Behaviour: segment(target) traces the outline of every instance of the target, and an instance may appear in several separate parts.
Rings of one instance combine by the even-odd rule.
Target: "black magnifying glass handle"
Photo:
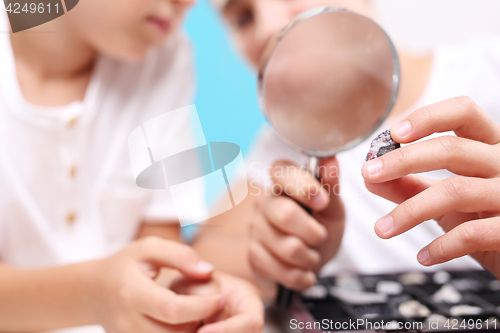
[[[295,296],[295,291],[286,287],[282,285],[278,285],[278,289],[277,293],[276,304],[277,307],[285,309],[285,308],[289,308],[293,300],[294,294]],[[314,175],[316,179],[320,180],[318,171],[318,167],[319,161],[317,157],[309,156],[306,166],[308,171],[311,175]],[[312,209],[300,203],[299,203],[302,207],[308,214],[312,215],[313,213]]]
[[[278,291],[276,301],[276,306],[280,308],[285,309],[289,308],[292,302],[295,293],[293,290],[283,286],[284,285],[278,285]]]

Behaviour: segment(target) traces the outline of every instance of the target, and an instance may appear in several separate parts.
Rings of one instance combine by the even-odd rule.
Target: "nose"
[[[256,25],[255,34],[255,39],[259,48],[259,59],[265,47],[274,34],[278,32],[283,27],[293,18],[284,1],[279,1],[261,0],[259,3],[254,12]]]

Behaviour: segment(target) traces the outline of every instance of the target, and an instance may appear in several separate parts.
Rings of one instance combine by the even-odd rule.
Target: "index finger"
[[[434,133],[438,133],[454,131],[457,136],[474,140],[489,144],[496,144],[500,142],[500,125],[498,124],[469,97],[461,96],[433,104],[419,109],[415,111],[394,125],[391,129],[391,135],[396,142],[403,143],[409,143],[430,135]]]
[[[134,254],[137,259],[149,262],[159,266],[163,266],[177,269],[182,273],[191,278],[196,279],[206,279],[210,277],[213,272],[214,268],[211,264],[200,260],[199,256],[194,249],[186,245],[163,239],[156,237],[148,237],[135,242],[132,247]]]

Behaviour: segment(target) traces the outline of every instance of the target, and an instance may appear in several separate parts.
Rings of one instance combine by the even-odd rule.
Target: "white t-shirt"
[[[374,232],[374,225],[377,220],[394,209],[396,205],[367,191],[360,171],[372,140],[378,133],[390,128],[397,121],[392,119],[385,122],[374,136],[353,149],[337,154],[340,168],[340,193],[346,208],[346,228],[339,253],[322,269],[322,274],[331,275],[344,271],[366,274],[378,274],[417,270],[456,269],[471,269],[480,267],[473,259],[467,256],[432,268],[426,268],[417,263],[416,256],[419,250],[444,233],[435,221],[427,221],[406,233],[389,240],[380,239]],[[417,108],[456,96],[466,95],[471,97],[500,124],[500,39],[485,38],[461,45],[440,47],[436,49],[434,62],[429,82],[421,98],[408,112],[413,111]],[[254,182],[254,186],[260,185],[270,186],[269,169],[263,169],[278,159],[289,159],[303,166],[306,160],[305,156],[294,151],[284,144],[269,126],[265,126],[262,130],[255,147],[247,162],[248,177]],[[454,175],[445,170],[430,172],[424,176],[441,179]]]
[[[66,264],[108,256],[127,245],[135,236],[141,221],[164,223],[177,222],[177,216],[168,190],[145,190],[136,186],[131,167],[128,150],[128,135],[132,130],[146,121],[160,114],[191,104],[194,90],[194,77],[191,47],[182,33],[176,33],[160,48],[152,52],[144,63],[138,64],[124,64],[105,58],[99,59],[83,100],[63,107],[40,107],[30,104],[23,97],[17,80],[9,33],[0,36],[0,261],[20,267],[37,267]],[[165,135],[165,140],[180,140],[195,141],[187,119],[178,119],[178,123],[172,123]],[[9,31],[6,15],[0,13],[0,30]],[[102,328],[94,327],[77,330],[84,333],[103,332]],[[193,194],[193,200],[203,200],[203,190]]]

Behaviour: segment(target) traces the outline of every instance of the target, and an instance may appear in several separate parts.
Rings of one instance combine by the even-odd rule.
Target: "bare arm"
[[[201,227],[197,235],[192,244],[193,248],[197,251],[201,258],[213,264],[218,270],[255,282],[255,277],[248,260],[249,229],[249,225],[253,215],[255,213],[254,208],[258,197],[251,187],[249,186],[250,193],[244,201],[231,210],[211,219]],[[244,186],[243,183],[238,186]]]
[[[183,242],[181,236],[180,231],[180,227],[178,222],[174,223],[156,224],[148,223],[143,221],[135,239],[139,239],[151,236],[159,237],[165,239],[170,240],[181,243]]]
[[[0,264],[0,331],[20,332],[46,330],[65,327],[94,324],[92,317],[84,299],[82,280],[89,264],[81,264],[54,268],[35,270],[23,270]]]
[[[166,241],[159,238],[150,237],[134,242],[123,250],[108,258],[74,265],[32,270],[23,270],[0,264],[0,332],[17,332],[42,331],[68,327],[96,324],[103,326],[106,331],[125,333],[148,332],[194,332],[202,320],[212,316],[220,310],[221,295],[192,296],[178,295],[156,284],[152,279],[163,266],[176,269],[189,278],[196,280],[205,281],[210,278],[213,267],[200,261],[196,253],[188,246]]]

